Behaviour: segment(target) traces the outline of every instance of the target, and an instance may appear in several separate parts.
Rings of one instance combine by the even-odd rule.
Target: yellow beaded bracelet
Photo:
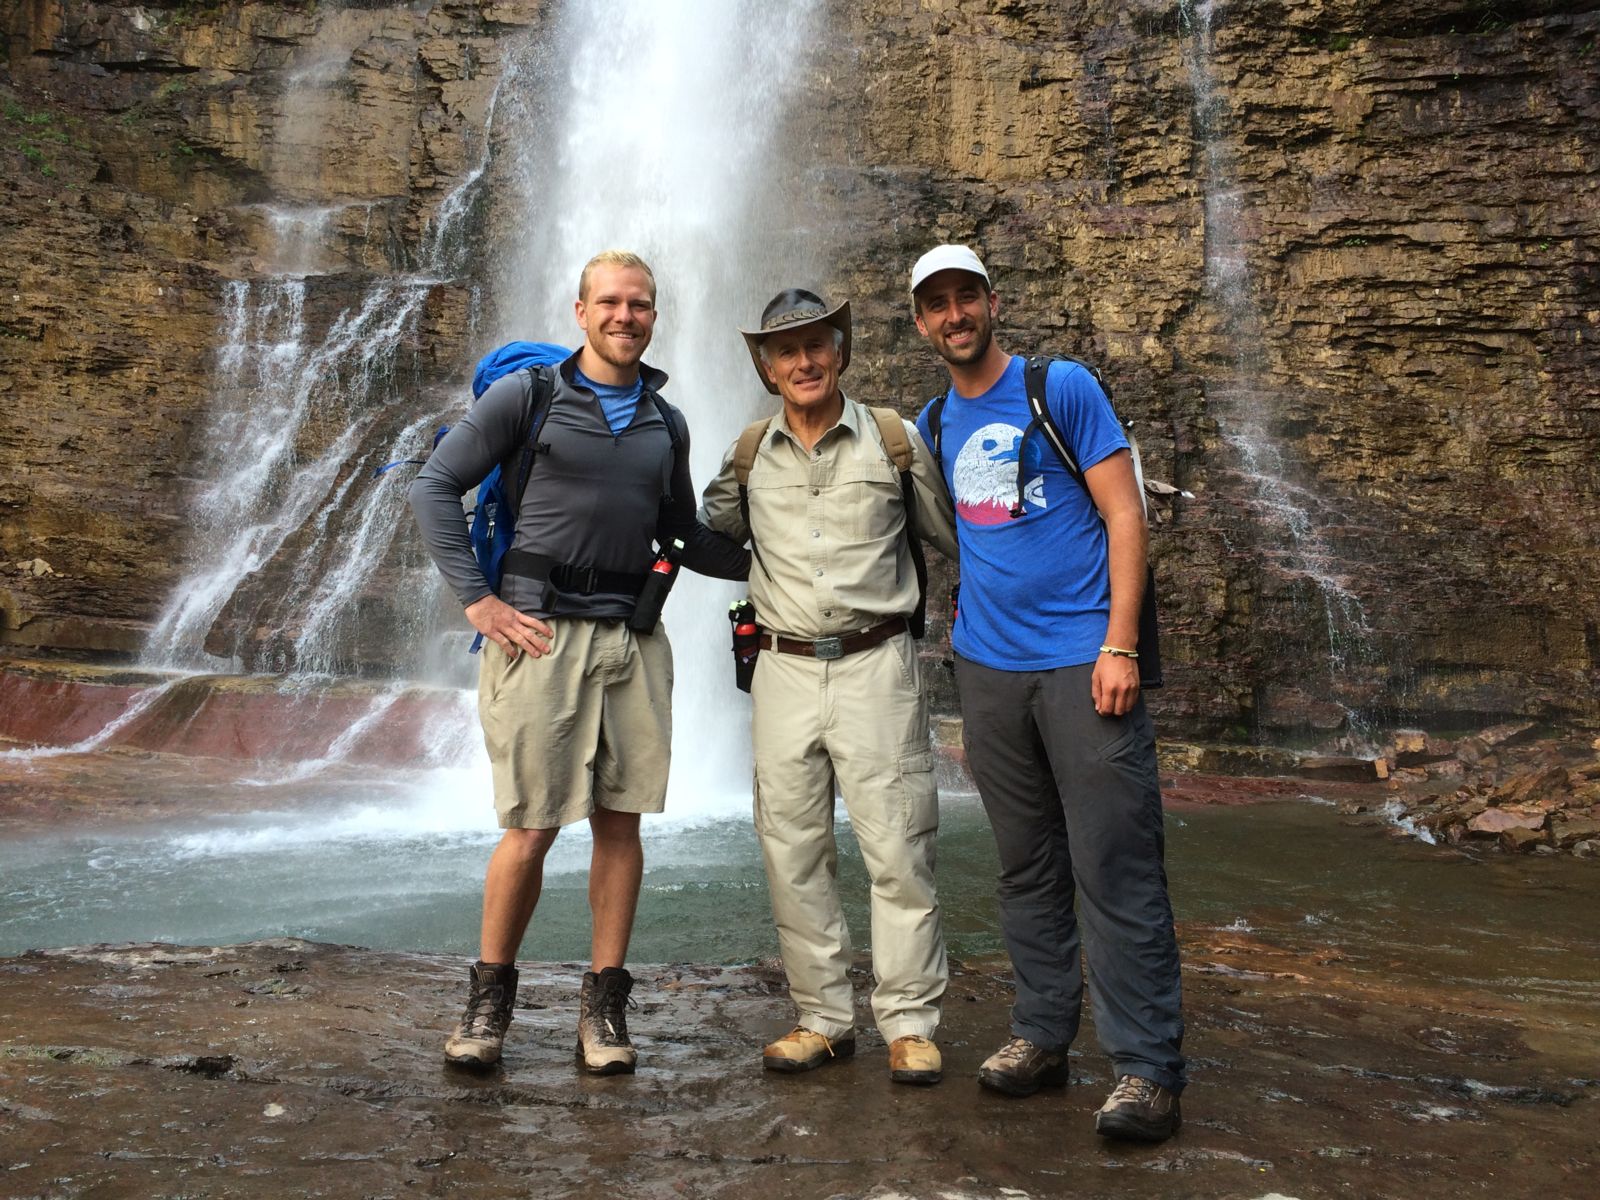
[[[1131,650],[1119,648],[1108,645],[1103,645],[1099,648],[1101,653],[1109,654],[1114,656],[1135,659],[1139,657],[1137,650]]]

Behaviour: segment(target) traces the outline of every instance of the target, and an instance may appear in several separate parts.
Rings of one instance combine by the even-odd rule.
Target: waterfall
[[[1232,356],[1224,377],[1210,379],[1206,394],[1222,435],[1237,453],[1255,494],[1252,506],[1258,527],[1278,533],[1279,544],[1257,549],[1271,568],[1312,584],[1319,612],[1296,612],[1296,616],[1324,623],[1329,648],[1327,684],[1332,698],[1345,710],[1349,735],[1358,742],[1371,740],[1369,719],[1340,695],[1349,691],[1351,667],[1376,661],[1376,649],[1363,605],[1347,581],[1346,568],[1321,530],[1320,521],[1330,515],[1328,504],[1272,432],[1270,420],[1283,401],[1270,385],[1261,312],[1252,293],[1253,281],[1248,254],[1254,235],[1245,189],[1239,183],[1228,135],[1231,112],[1214,73],[1214,0],[1179,0],[1179,16],[1190,35],[1184,55],[1192,87],[1196,137],[1205,154],[1204,247],[1205,291],[1221,318]]]
[[[427,295],[428,284],[414,279],[377,282],[356,310],[340,313],[320,341],[309,338],[305,320],[306,278],[290,275],[255,283],[236,281],[227,285],[225,339],[219,354],[217,398],[206,434],[209,479],[192,502],[189,545],[195,563],[152,629],[145,659],[159,666],[238,669],[240,655],[221,663],[205,652],[205,639],[219,613],[245,579],[277,556],[289,539],[312,526],[312,537],[299,556],[311,571],[342,568],[358,553],[370,571],[382,548],[349,540],[328,548],[328,515],[345,506],[361,512],[350,490],[370,486],[354,467],[367,434],[393,393],[394,360]],[[312,422],[327,427],[332,433],[320,447],[308,441]],[[306,628],[299,639],[314,641],[319,631]],[[391,536],[398,513],[389,511]]]
[[[663,395],[685,412],[691,430],[694,481],[703,488],[741,427],[777,406],[756,378],[736,326],[753,324],[766,300],[786,285],[821,286],[818,269],[828,248],[815,244],[802,209],[812,192],[788,165],[809,158],[809,138],[797,141],[802,153],[783,153],[784,123],[807,80],[807,48],[816,42],[820,3],[759,4],[753,0],[679,0],[619,7],[590,0],[569,0],[555,28],[530,51],[544,67],[504,98],[507,128],[518,134],[510,156],[506,219],[519,236],[495,283],[503,335],[575,343],[573,307],[581,267],[592,254],[607,247],[633,250],[650,262],[657,278],[660,319],[646,360],[673,376]],[[747,711],[732,686],[727,606],[743,589],[683,573],[665,611],[676,657],[675,751],[670,809],[745,806],[749,795]]]
[[[414,268],[361,281],[331,253],[349,207],[309,191],[286,148],[272,173],[295,200],[263,209],[273,245],[267,272],[225,286],[213,400],[190,518],[193,564],[153,628],[144,659],[150,666],[348,674],[375,570],[401,571],[406,596],[443,597],[432,566],[414,552],[398,566],[399,532],[411,530],[402,483],[372,480],[372,467],[425,450],[435,422],[462,399],[414,395],[414,348],[432,289],[448,285],[488,296],[483,343],[444,348],[462,364],[514,337],[577,344],[573,307],[581,265],[601,248],[631,248],[654,265],[661,317],[648,360],[674,376],[666,394],[689,418],[694,479],[703,487],[740,427],[776,407],[755,377],[735,326],[753,321],[767,298],[785,285],[818,287],[828,248],[818,245],[791,197],[809,197],[805,153],[784,155],[777,146],[807,76],[821,0],[766,7],[749,0],[677,1],[622,8],[572,0],[535,36],[508,46],[470,170],[440,202],[404,260]],[[674,808],[704,811],[748,798],[748,719],[730,680],[726,606],[742,589],[684,574],[665,614],[676,650],[679,711]],[[283,119],[299,144],[312,145],[322,97],[341,86],[351,49],[337,43],[290,70]],[[402,674],[466,673],[458,639],[447,657],[429,626],[430,604],[406,603],[414,627],[392,634]],[[329,176],[326,163],[300,168],[314,183]],[[464,714],[446,741],[469,737]]]

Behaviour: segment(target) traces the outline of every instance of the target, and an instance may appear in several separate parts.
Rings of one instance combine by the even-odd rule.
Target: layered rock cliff
[[[1600,433],[1597,141],[1600,5],[1367,2],[1061,5],[1038,0],[833,3],[808,103],[791,118],[786,157],[806,163],[832,288],[856,301],[855,393],[914,407],[941,386],[941,370],[916,335],[903,293],[908,263],[935,239],[969,239],[983,251],[1002,296],[1002,344],[1096,360],[1141,439],[1149,472],[1195,493],[1166,512],[1154,538],[1170,686],[1155,699],[1169,730],[1243,736],[1338,732],[1398,715],[1440,728],[1508,713],[1592,723],[1600,718],[1600,587],[1594,580]],[[131,654],[202,547],[192,531],[221,371],[216,353],[238,289],[284,255],[283,208],[328,213],[305,248],[307,319],[327,328],[385,276],[416,271],[445,199],[474,168],[486,114],[509,51],[555,11],[535,1],[391,4],[10,3],[0,4],[9,45],[0,91],[5,203],[0,227],[0,639],[13,645]],[[383,379],[363,382],[376,429],[392,397],[460,386],[484,303],[476,285],[508,236],[488,211],[469,223],[460,268],[423,285]],[[296,578],[309,534],[295,532],[232,598],[210,643],[259,667],[283,662],[281,637],[261,614]],[[358,597],[367,619],[338,652],[350,667],[384,669],[400,602],[380,572]],[[297,435],[310,463],[339,436],[326,417]],[[329,497],[359,469],[351,459],[327,479]],[[320,97],[315,124],[295,100],[311,89]]]

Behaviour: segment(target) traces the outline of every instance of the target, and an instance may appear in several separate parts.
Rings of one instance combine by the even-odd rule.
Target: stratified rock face
[[[277,370],[269,355],[288,320],[268,320],[273,302],[303,317],[308,343],[330,336],[373,295],[373,281],[418,268],[441,199],[469,173],[507,36],[536,20],[539,3],[429,5],[18,3],[0,5],[10,50],[2,82],[5,213],[0,219],[0,396],[0,641],[30,646],[136,652],[174,590],[220,550],[202,513],[218,447],[255,396],[248,381]],[[404,294],[405,315],[378,365],[333,363],[303,385],[312,408],[267,490],[276,493],[319,466],[346,427],[371,425],[373,441],[414,415],[397,405],[457,383],[469,346],[470,285],[448,275]],[[333,457],[334,469],[305,496],[306,524],[287,533],[230,602],[205,645],[262,667],[284,658],[273,629],[254,628],[260,610],[310,577],[296,557],[366,463]],[[347,664],[382,663],[371,629],[340,650]],[[54,573],[35,576],[11,564],[44,559]],[[227,340],[255,361],[224,363]],[[312,376],[321,365],[314,355],[301,355]]]
[[[811,103],[791,117],[793,154],[814,160],[818,234],[856,316],[853,393],[913,408],[943,385],[942,370],[917,337],[903,290],[910,261],[935,240],[968,239],[982,251],[1002,296],[1002,342],[1008,349],[1073,354],[1098,363],[1139,436],[1149,474],[1190,490],[1154,531],[1168,687],[1154,699],[1166,729],[1196,734],[1325,733],[1396,717],[1438,727],[1504,714],[1600,719],[1596,499],[1600,492],[1600,396],[1593,345],[1599,335],[1600,15],[1579,2],[1517,5],[1515,21],[1480,3],[1112,3],[834,2]],[[473,145],[510,43],[544,18],[540,2],[309,5],[56,3],[0,4],[10,36],[0,234],[0,560],[0,639],[29,645],[132,650],[192,560],[188,508],[201,467],[228,282],[283,268],[284,240],[264,204],[336,207],[302,269],[320,273],[305,302],[331,320],[385,273],[411,269],[442,199],[472,168]],[[405,337],[397,372],[417,391],[456,382],[476,352],[474,283],[507,230],[490,230],[475,262],[431,291]],[[281,656],[262,612],[292,582],[301,534],[234,595],[212,642],[268,666]],[[388,651],[382,574],[359,597],[372,612],[347,661],[379,669]],[[311,429],[304,453],[312,458],[333,434]],[[294,99],[320,87],[316,121]],[[44,559],[53,575],[11,568]]]

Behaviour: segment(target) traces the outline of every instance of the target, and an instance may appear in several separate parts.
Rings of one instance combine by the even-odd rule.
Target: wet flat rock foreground
[[[957,1200],[1069,1196],[1214,1197],[1457,1197],[1464,1187],[1502,1196],[1590,1196],[1600,1156],[1600,1040],[1592,1005],[1523,1017],[1515,998],[1398,988],[1346,974],[1336,957],[1289,953],[1229,932],[1188,930],[1184,945],[1193,1073],[1182,1134],[1162,1147],[1107,1146],[1090,1129],[1107,1084],[1097,1053],[1076,1059],[1074,1086],[1021,1101],[990,1095],[974,1083],[976,1065],[1005,1036],[1005,972],[994,964],[958,971],[946,1009],[946,1082],[925,1090],[891,1085],[880,1040],[864,1037],[855,1058],[803,1077],[772,1077],[759,1070],[758,1044],[784,1027],[789,1010],[774,970],[680,966],[641,969],[630,1022],[643,1059],[636,1077],[582,1078],[573,1067],[577,967],[526,967],[505,1064],[482,1077],[445,1067],[439,1045],[462,997],[459,960],[281,940],[217,948],[107,947],[41,952],[0,961],[0,1195],[8,1197],[723,1197]]]

